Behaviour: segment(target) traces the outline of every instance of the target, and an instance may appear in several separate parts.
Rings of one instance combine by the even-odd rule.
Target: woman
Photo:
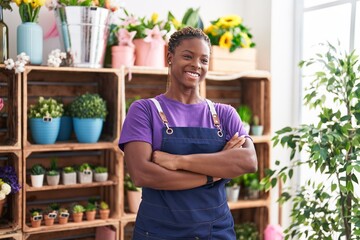
[[[208,38],[201,30],[188,27],[174,33],[169,40],[169,49],[167,55],[170,84],[166,92],[152,99],[146,99],[137,101],[132,104],[124,123],[119,144],[124,151],[127,169],[136,185],[143,187],[142,200],[137,216],[134,232],[133,239],[164,239],[168,240],[183,239],[235,239],[232,216],[227,204],[225,189],[225,183],[231,178],[247,173],[257,171],[257,160],[253,143],[248,137],[237,113],[232,106],[221,104],[215,104],[199,96],[199,83],[205,80],[210,57],[210,42]]]

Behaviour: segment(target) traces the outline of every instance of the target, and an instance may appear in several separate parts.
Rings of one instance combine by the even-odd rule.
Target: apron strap
[[[212,117],[214,125],[218,130],[218,136],[221,137],[223,136],[223,133],[220,125],[220,121],[214,106],[214,103],[208,99],[205,99],[209,107]]]
[[[166,133],[170,135],[173,133],[173,129],[169,127],[167,118],[166,117],[163,111],[159,102],[154,98],[150,98],[150,99],[155,105],[157,109],[161,119],[163,123],[166,127],[167,128]]]

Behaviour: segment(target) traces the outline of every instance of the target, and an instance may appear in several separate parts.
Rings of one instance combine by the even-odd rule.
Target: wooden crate
[[[95,145],[104,144],[104,149],[112,145],[118,143],[120,131],[120,115],[122,103],[119,95],[122,91],[122,83],[120,80],[120,70],[112,69],[94,69],[72,68],[56,68],[31,66],[25,69],[23,81],[23,124],[24,128],[23,137],[23,144],[24,148],[45,149],[49,146],[34,144],[31,138],[27,115],[29,105],[34,104],[40,95],[46,98],[52,97],[60,100],[65,104],[69,104],[78,96],[85,93],[98,93],[101,97],[105,99],[109,113],[104,124],[101,136],[99,142],[94,144],[79,144],[82,145],[90,145],[85,148],[91,148]],[[66,142],[58,142],[49,148],[66,148],[71,149],[79,145],[73,133],[71,140]]]
[[[97,228],[102,227],[108,227],[112,229],[115,233],[115,240],[119,240],[119,222],[111,220],[111,221],[101,223],[95,222],[90,225],[81,225],[83,226],[77,225],[67,224],[67,229],[62,229],[62,231],[57,231],[49,232],[49,231],[34,233],[26,233],[24,239],[31,240],[48,240],[55,239],[80,240],[109,239],[103,236],[96,236]]]
[[[14,71],[5,69],[4,65],[0,65],[0,96],[4,101],[4,106],[0,113],[0,150],[4,150],[8,151],[17,150],[21,149],[21,75],[14,72]]]
[[[32,208],[39,208],[44,209],[50,204],[55,202],[69,209],[73,203],[77,202],[84,205],[89,198],[93,198],[106,201],[109,205],[111,210],[110,216],[110,220],[119,221],[123,210],[123,182],[122,178],[123,174],[123,154],[116,145],[111,149],[97,149],[77,151],[55,151],[33,152],[24,150],[23,162],[24,166],[23,178],[27,180],[24,188],[23,215],[23,232],[61,231],[70,227],[83,226],[106,223],[109,220],[100,220],[98,214],[95,221],[85,221],[82,223],[73,223],[70,218],[71,225],[60,225],[56,223],[52,226],[48,227],[43,225],[39,228],[32,228],[29,221],[30,217],[29,210]],[[48,168],[53,157],[57,157],[59,169],[66,166],[79,165],[85,162],[95,166],[99,165],[106,166],[109,172],[109,177],[108,181],[83,184],[78,183],[73,185],[63,185],[61,181],[59,185],[55,186],[48,186],[44,179],[44,186],[39,188],[33,187],[31,185],[30,177],[27,173],[31,166],[38,163]]]
[[[210,71],[219,72],[236,73],[246,71],[252,71],[256,69],[256,49],[252,48],[244,48],[238,49],[230,53],[228,49],[222,48],[218,46],[212,46],[212,52],[210,57],[209,68]]]
[[[247,105],[251,108],[253,115],[257,115],[260,120],[260,124],[264,125],[264,135],[270,136],[270,122],[271,118],[270,113],[271,102],[270,95],[270,76],[267,72],[261,71],[255,71],[250,73],[241,73],[227,76],[225,75],[209,75],[206,80],[206,90],[205,97],[215,102],[229,104],[236,108],[243,104]],[[269,139],[261,139],[265,141]]]
[[[22,212],[22,188],[18,193],[14,194],[9,194],[6,198],[7,200],[4,209],[3,215],[0,219],[0,235],[8,234],[17,230],[21,229],[21,225],[22,221],[21,222]],[[6,152],[0,151],[0,167],[7,166],[13,166],[17,174],[20,185],[23,185],[22,176],[22,165],[21,158],[22,160],[22,155],[21,151]]]
[[[133,232],[135,224],[134,222],[123,222],[119,225],[121,225],[120,234],[120,239],[125,240],[131,240],[133,236]]]
[[[8,234],[2,235],[0,235],[0,239],[9,240],[22,240],[23,238],[22,232],[13,232]]]

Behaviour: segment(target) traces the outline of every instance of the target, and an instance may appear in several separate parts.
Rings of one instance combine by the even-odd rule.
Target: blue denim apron
[[[143,188],[142,199],[137,216],[133,236],[133,240],[171,240],[218,239],[231,240],[235,239],[234,225],[232,216],[227,204],[226,194],[224,185],[229,179],[224,179],[216,182],[191,189],[185,190],[175,190],[171,191],[163,190],[157,190],[149,188]],[[161,151],[176,154],[184,154],[211,153],[221,151],[226,143],[225,135],[220,127],[220,123],[215,110],[213,103],[207,100],[212,116],[215,128],[185,127],[169,127],[166,117],[163,112],[159,103],[156,99],[151,99],[155,104],[159,112],[161,118],[165,126],[162,131],[162,140]]]

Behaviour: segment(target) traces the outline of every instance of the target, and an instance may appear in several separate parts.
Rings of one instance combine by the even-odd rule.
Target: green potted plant
[[[57,141],[66,141],[70,139],[72,133],[73,127],[73,121],[70,112],[70,105],[68,104],[69,105],[64,105],[64,111],[60,121],[60,128],[59,133],[57,139]]]
[[[234,228],[236,235],[236,240],[260,240],[260,235],[255,223],[249,222],[247,223],[236,224],[235,223]]]
[[[238,201],[240,192],[241,178],[240,176],[233,178],[227,183],[226,184],[226,190],[227,200],[231,202],[235,202]]]
[[[126,191],[127,199],[128,201],[129,211],[133,213],[137,213],[141,201],[141,197],[142,193],[141,188],[137,187],[132,180],[130,175],[127,173],[126,172],[124,179],[124,188]]]
[[[38,101],[35,105],[30,105],[28,113],[29,122],[31,134],[33,141],[38,144],[53,144],[56,140],[59,133],[60,125],[60,119],[63,113],[63,105],[55,100],[51,98],[46,99],[43,97],[39,97]]]
[[[42,187],[43,185],[45,170],[45,168],[40,164],[34,164],[31,168],[31,182],[33,187]]]
[[[279,199],[279,203],[292,202],[292,208],[290,212],[291,222],[285,232],[285,239],[295,238],[300,239],[328,239],[339,238],[348,240],[360,238],[359,216],[360,202],[360,197],[358,189],[358,181],[360,170],[359,164],[360,140],[360,93],[359,89],[360,83],[360,57],[353,52],[347,53],[342,52],[340,46],[334,46],[329,43],[323,45],[324,51],[320,52],[310,59],[300,63],[300,67],[310,67],[314,70],[313,74],[309,75],[312,79],[304,97],[305,105],[315,109],[319,117],[313,123],[301,125],[297,127],[286,127],[276,132],[273,140],[275,146],[279,144],[290,149],[289,160],[276,161],[276,168],[267,171],[267,175],[262,181],[267,190],[276,186],[279,178],[284,183],[293,177],[295,171],[302,166],[308,173],[315,172],[317,177],[310,177],[304,181],[296,181],[298,187],[284,189]],[[301,152],[302,160],[294,156]]]
[[[93,172],[91,167],[88,163],[84,163],[80,165],[78,172],[79,179],[79,183],[92,183],[93,179]]]
[[[105,201],[101,201],[99,207],[100,218],[103,220],[105,220],[109,218],[110,211],[109,206]]]
[[[256,173],[248,173],[241,176],[241,181],[244,187],[245,199],[257,199],[259,196],[259,191],[261,186],[260,183],[259,179],[259,175],[256,171]]]
[[[57,165],[57,160],[56,158],[52,158],[51,161],[51,165],[47,172],[46,171],[46,176],[47,182],[49,186],[55,186],[59,184],[60,178],[60,174]]]
[[[107,181],[108,177],[108,169],[105,167],[101,166],[97,166],[96,168],[95,166],[94,173],[94,179],[96,182],[100,182]]]
[[[258,115],[254,115],[253,118],[251,128],[251,134],[255,136],[261,136],[263,133],[263,125],[260,125],[260,121]]]
[[[67,209],[63,207],[59,209],[59,224],[67,224],[68,222],[69,217],[70,215],[68,209]]]
[[[99,140],[100,136],[106,116],[108,113],[105,100],[102,99],[99,94],[93,94],[87,93],[78,97],[71,103],[70,108],[71,115],[73,118],[74,129],[77,139],[81,143],[95,143]]]
[[[85,211],[85,209],[82,205],[78,204],[75,204],[72,209],[72,213],[74,223],[75,222],[82,222],[83,215]]]
[[[33,228],[37,228],[41,226],[42,219],[43,217],[42,213],[42,209],[38,208],[32,208],[34,209],[30,209],[30,217],[31,225]]]
[[[85,207],[86,217],[87,221],[93,221],[95,219],[96,213],[96,208],[97,210],[96,204],[90,201],[89,201]]]
[[[247,133],[251,132],[250,131],[250,124],[252,117],[252,111],[250,107],[246,105],[240,105],[237,109],[238,114],[240,117],[244,127]]]
[[[56,205],[50,205],[45,209],[44,214],[44,221],[46,226],[51,226],[53,225],[56,218],[57,218],[58,212],[59,209],[56,210],[52,208]]]
[[[64,185],[68,185],[75,184],[77,183],[76,179],[77,177],[75,169],[71,166],[66,166],[68,167],[64,167],[62,171],[62,181]]]

